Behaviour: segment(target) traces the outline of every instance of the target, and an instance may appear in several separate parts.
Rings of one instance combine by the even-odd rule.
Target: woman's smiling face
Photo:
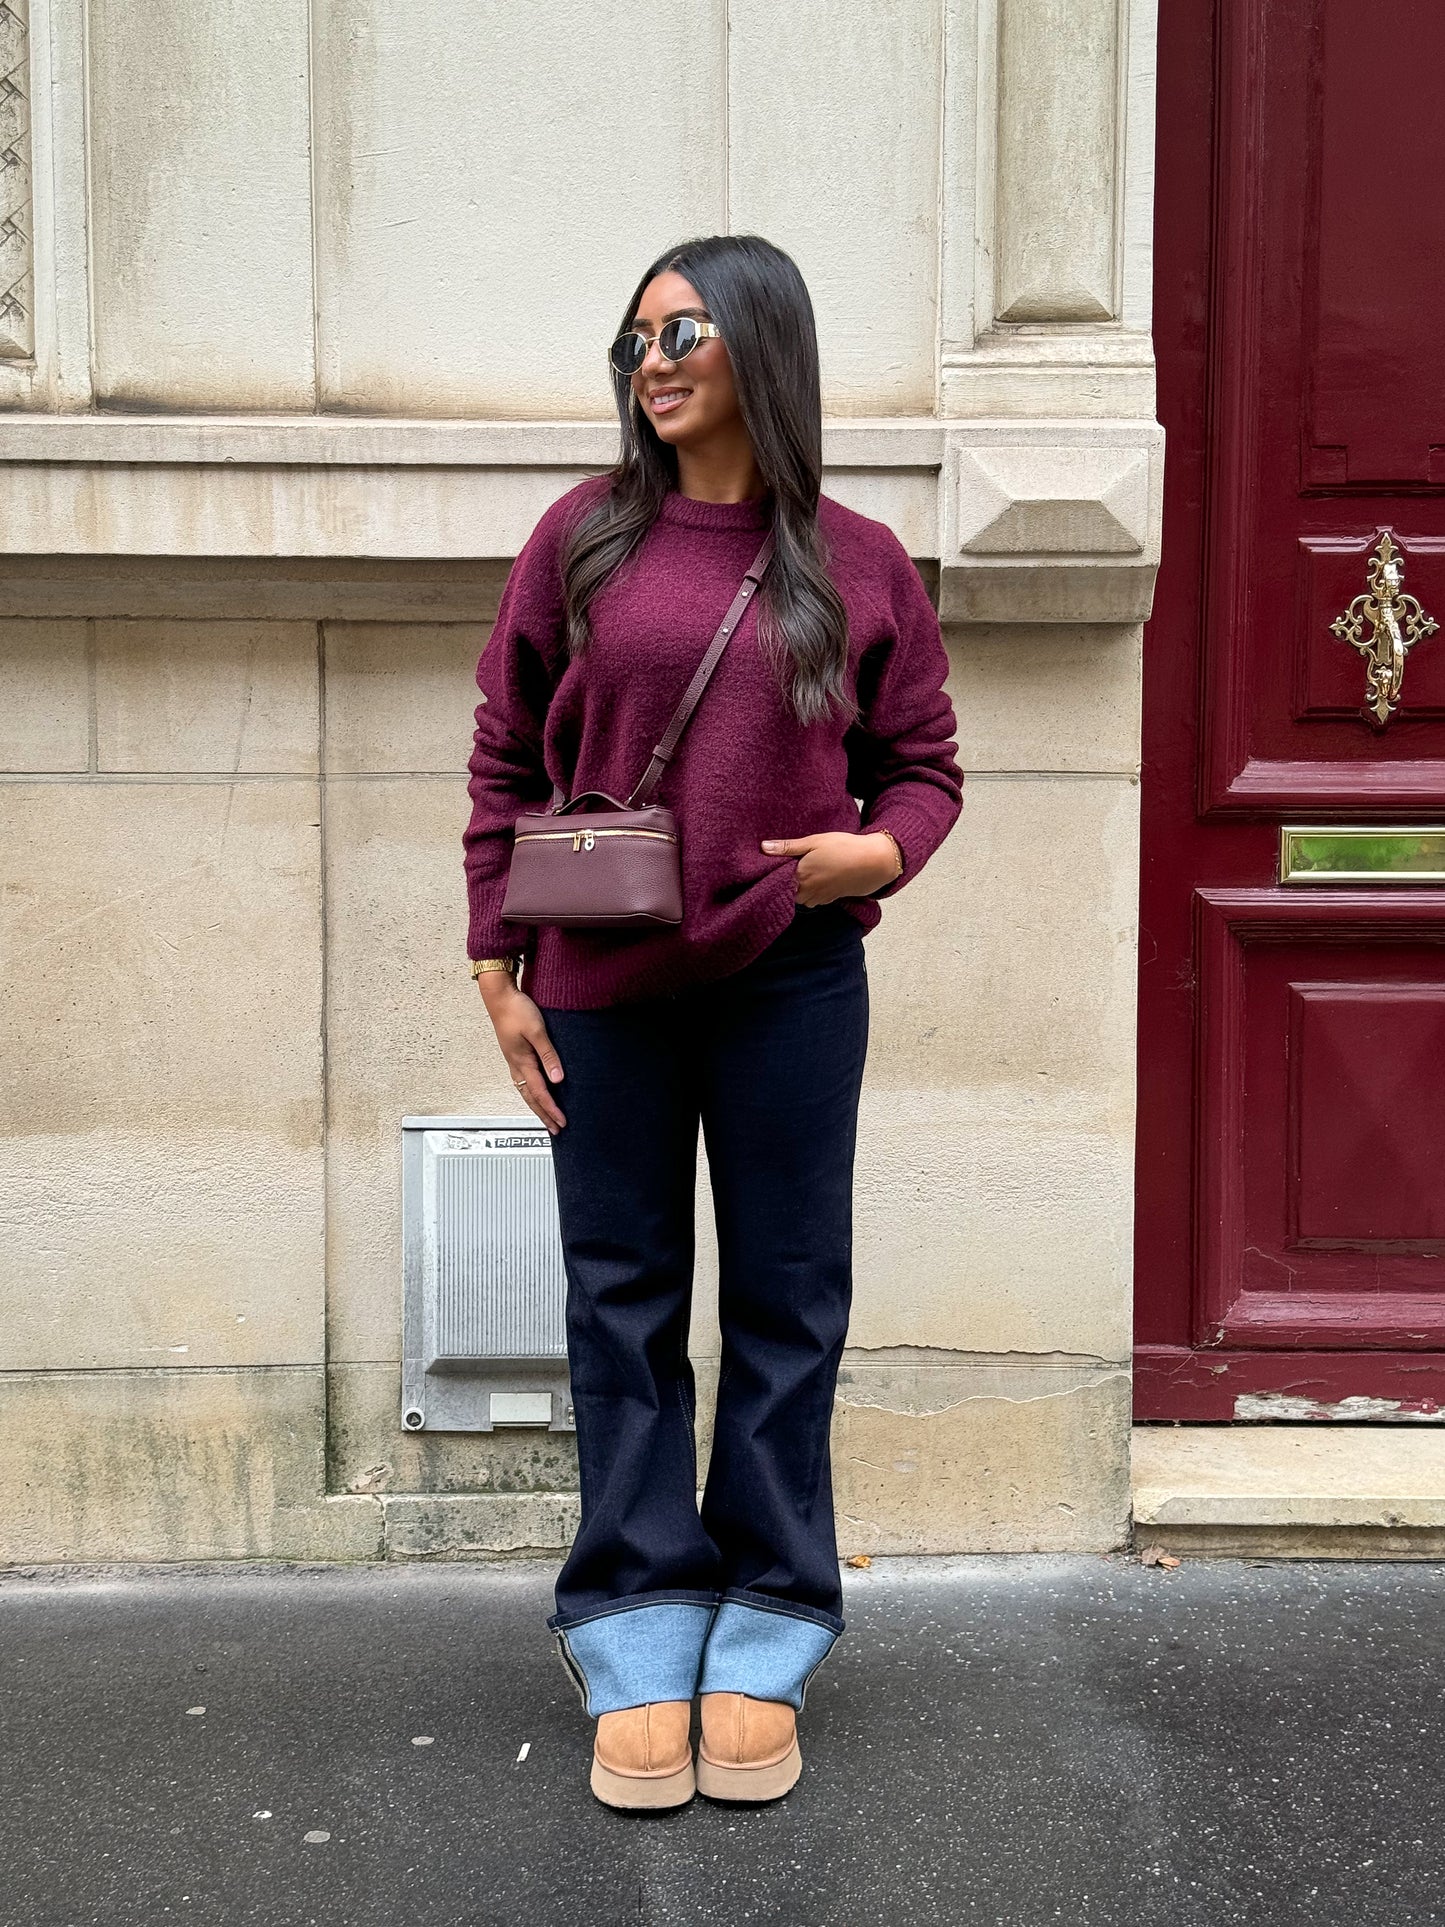
[[[642,365],[630,380],[638,404],[661,440],[672,446],[693,449],[719,433],[740,426],[740,411],[729,354],[722,338],[704,338],[679,364],[666,361],[656,340],[651,341]],[[655,336],[667,320],[686,315],[703,322],[713,319],[694,287],[681,274],[669,269],[652,280],[643,292],[633,324],[644,335]]]

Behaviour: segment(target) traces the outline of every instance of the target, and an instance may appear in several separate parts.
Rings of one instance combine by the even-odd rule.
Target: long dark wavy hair
[[[776,551],[758,600],[760,639],[776,664],[795,715],[805,725],[850,706],[843,687],[848,641],[846,609],[826,570],[817,517],[822,465],[819,361],[813,306],[799,268],[785,252],[755,234],[695,238],[665,251],[641,275],[618,332],[631,330],[644,292],[655,276],[672,269],[693,285],[721,332],[731,363],[741,414],[759,470],[773,498]],[[589,640],[588,607],[605,582],[641,542],[678,477],[676,452],[660,438],[633,397],[630,377],[612,371],[621,432],[621,458],[610,474],[611,490],[574,528],[562,551],[568,651],[581,655]]]

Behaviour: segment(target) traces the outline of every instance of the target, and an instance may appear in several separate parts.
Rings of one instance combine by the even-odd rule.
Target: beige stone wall
[[[466,7],[357,1],[11,0],[2,20],[0,405],[0,1559],[439,1555],[563,1544],[576,1510],[565,1436],[410,1436],[398,1428],[400,1117],[513,1107],[466,971],[460,843],[476,661],[508,562],[550,500],[613,457],[602,349],[640,267],[686,232],[759,229],[796,255],[819,312],[828,492],[893,527],[935,586],[949,641],[968,784],[960,828],[868,942],[876,1016],[860,1135],[856,1311],[835,1422],[840,1537],[849,1551],[1112,1546],[1126,1529],[1139,638],[1159,556],[1162,459],[1149,328],[1154,0],[727,1],[649,15],[641,42],[590,0]],[[705,1386],[717,1352],[704,1233],[694,1347]]]
[[[399,1430],[400,1117],[510,1111],[516,1105],[464,966],[465,907],[459,854],[476,664],[504,570],[481,564],[449,582],[424,572],[433,615],[413,620],[422,573],[384,570],[360,585],[337,570],[235,576],[159,563],[130,579],[54,564],[11,570],[0,634],[3,703],[0,1212],[0,1557],[16,1560],[429,1554],[564,1544],[574,1513],[571,1440],[549,1433],[413,1437]],[[856,1310],[834,1427],[840,1537],[849,1551],[1110,1545],[1123,1531],[1127,1408],[1127,1266],[1136,630],[949,631],[968,789],[960,828],[867,944],[875,1014],[860,1141]],[[695,1352],[705,1393],[717,1356],[704,1196]]]

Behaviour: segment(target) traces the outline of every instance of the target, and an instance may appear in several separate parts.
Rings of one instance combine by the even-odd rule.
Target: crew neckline
[[[665,495],[658,512],[658,520],[683,526],[709,530],[762,529],[771,526],[773,515],[773,498],[770,492],[743,501],[731,503],[715,503],[685,496],[678,489],[671,489]]]

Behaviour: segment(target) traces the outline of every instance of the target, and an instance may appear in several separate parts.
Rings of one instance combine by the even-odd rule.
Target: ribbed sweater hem
[[[598,983],[595,962],[569,957],[549,931],[539,931],[537,952],[527,955],[520,986],[543,1009],[579,1010],[612,1007],[621,1002],[637,1002],[670,995],[727,977],[746,967],[789,928],[796,910],[792,873],[779,872],[780,889],[753,907],[748,919],[729,935],[729,940],[697,951],[682,944],[647,972],[638,972],[625,999],[619,999],[610,985]],[[842,904],[867,932],[878,924],[882,911],[869,899],[849,900]]]

